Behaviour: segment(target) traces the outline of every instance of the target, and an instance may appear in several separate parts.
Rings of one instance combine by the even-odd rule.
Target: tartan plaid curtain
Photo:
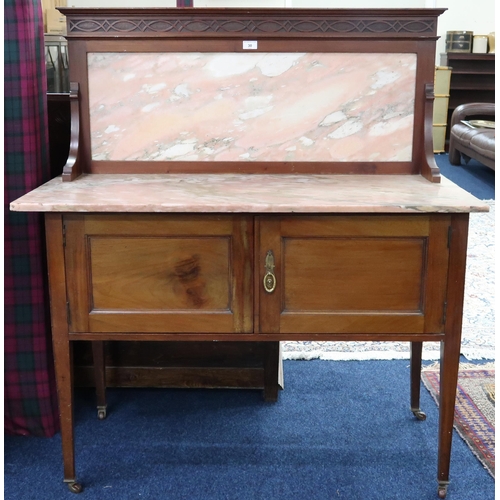
[[[5,430],[8,434],[51,436],[59,429],[56,392],[51,350],[42,217],[38,214],[9,212],[9,203],[49,179],[47,108],[42,12],[40,0],[4,0],[4,154],[5,166],[4,199],[5,331],[4,345],[5,353]]]

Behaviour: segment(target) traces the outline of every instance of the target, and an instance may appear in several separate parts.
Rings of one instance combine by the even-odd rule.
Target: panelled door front
[[[201,216],[153,214],[93,215],[72,214],[64,216],[66,247],[65,251],[70,319],[70,332],[208,332],[229,333],[252,332],[252,298],[248,290],[252,289],[253,227],[252,219],[244,216]]]
[[[351,333],[384,334],[439,333],[443,331],[446,283],[448,268],[448,229],[451,221],[448,215],[424,215],[261,216],[257,219],[256,286],[259,307],[258,328],[261,333]]]

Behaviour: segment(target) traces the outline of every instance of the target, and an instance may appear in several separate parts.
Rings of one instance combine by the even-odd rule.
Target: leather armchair
[[[472,116],[491,116],[493,121],[495,114],[495,103],[469,103],[458,106],[454,111],[451,120],[449,151],[449,159],[451,164],[456,165],[460,165],[462,156],[466,164],[472,158],[489,167],[495,170],[495,129],[485,128],[471,128],[460,122]]]

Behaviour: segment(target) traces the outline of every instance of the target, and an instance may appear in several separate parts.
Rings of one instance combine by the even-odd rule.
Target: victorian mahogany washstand
[[[411,410],[419,420],[426,418],[419,405],[422,342],[441,341],[441,384],[439,409],[438,494],[443,499],[447,493],[459,355],[469,212],[488,210],[482,203],[441,177],[432,153],[433,80],[437,18],[442,9],[321,10],[173,9],[60,9],[67,17],[71,83],[72,137],[70,156],[62,175],[12,203],[11,210],[45,212],[53,340],[60,409],[65,481],[73,493],[83,490],[75,476],[71,341],[91,340],[98,379],[99,417],[106,417],[105,386],[102,350],[104,341],[218,341],[345,340],[407,341],[411,342]]]

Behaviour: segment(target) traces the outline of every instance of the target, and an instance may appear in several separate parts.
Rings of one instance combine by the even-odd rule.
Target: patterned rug
[[[459,434],[490,474],[494,477],[495,473],[495,437],[494,433],[495,405],[495,371],[492,363],[487,365],[477,365],[473,368],[460,368],[455,411],[454,426]],[[423,370],[422,377],[424,384],[438,405],[439,385],[439,367],[434,366]]]
[[[490,206],[490,213],[470,213],[470,220],[468,246],[461,353],[469,360],[480,359],[495,359],[494,295],[495,281],[495,200],[484,201]],[[320,342],[312,341],[310,342],[282,342],[283,359],[361,360],[366,359],[409,359],[409,342]],[[424,342],[423,359],[436,361],[440,356],[440,342]]]

